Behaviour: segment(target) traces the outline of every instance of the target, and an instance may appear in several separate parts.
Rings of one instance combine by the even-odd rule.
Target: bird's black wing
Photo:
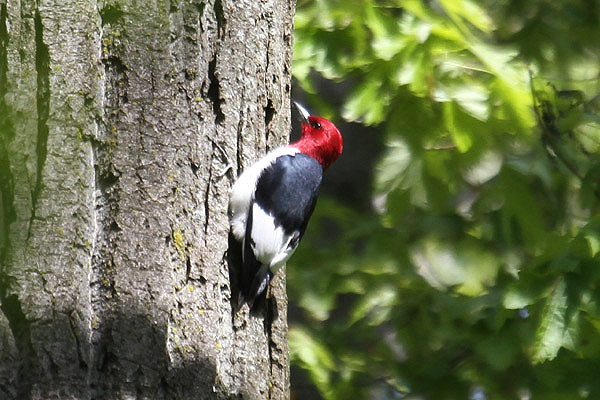
[[[257,253],[258,249],[275,245],[275,252],[279,251],[281,257],[288,259],[285,255],[294,251],[303,235],[316,204],[323,173],[321,165],[315,160],[310,157],[300,153],[295,155],[286,155],[277,158],[274,163],[264,170],[258,180],[254,198],[250,205],[248,215],[244,245],[244,257],[241,289],[243,299],[251,305],[256,297],[265,290],[272,276],[269,266],[258,260],[262,256]],[[277,244],[260,242],[273,239],[268,235],[262,235],[252,228],[257,219],[254,214],[256,210],[269,216],[275,228],[282,228],[283,233],[282,248],[277,248]]]

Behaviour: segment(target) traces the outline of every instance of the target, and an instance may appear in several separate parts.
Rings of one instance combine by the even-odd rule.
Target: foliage
[[[335,199],[321,199],[302,245],[288,268],[291,302],[300,306],[306,322],[290,327],[292,361],[306,370],[324,398],[423,398],[427,399],[482,398],[596,399],[600,394],[597,370],[600,365],[600,215],[599,211],[600,145],[600,41],[600,2],[595,0],[535,1],[413,0],[304,0],[297,4],[294,75],[314,104],[333,114],[325,99],[317,95],[315,72],[327,79],[348,84],[352,88],[343,105],[343,119],[376,126],[385,134],[386,150],[376,168],[372,211],[356,210]]]

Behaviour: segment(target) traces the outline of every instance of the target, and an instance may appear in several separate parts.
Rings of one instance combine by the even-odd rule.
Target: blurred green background
[[[302,243],[288,267],[293,399],[600,399],[600,96],[600,2],[595,0],[356,0],[298,0],[293,71],[296,83],[296,95],[315,113],[331,118],[339,126],[345,140],[344,154],[327,174],[319,203]]]

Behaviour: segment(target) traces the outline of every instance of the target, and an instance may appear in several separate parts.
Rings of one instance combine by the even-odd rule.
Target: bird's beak
[[[294,105],[298,111],[300,118],[299,117],[300,122],[304,123],[308,123],[308,119],[311,115],[306,108],[294,100],[293,103]]]

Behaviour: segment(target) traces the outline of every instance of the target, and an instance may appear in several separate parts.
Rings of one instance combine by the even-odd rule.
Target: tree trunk
[[[0,399],[114,399],[277,399],[289,397],[289,386],[285,283],[283,272],[272,282],[271,299],[262,315],[249,315],[245,306],[239,314],[232,314],[229,270],[226,260],[229,225],[227,214],[229,190],[238,173],[267,150],[284,142],[289,134],[290,66],[294,0],[152,0],[0,0]]]

